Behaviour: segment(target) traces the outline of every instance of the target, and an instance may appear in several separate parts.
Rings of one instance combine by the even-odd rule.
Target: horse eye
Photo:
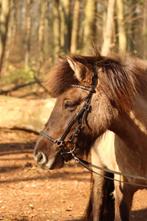
[[[71,100],[68,100],[64,101],[64,108],[70,110],[71,111],[75,110],[77,106],[76,102],[70,101]]]

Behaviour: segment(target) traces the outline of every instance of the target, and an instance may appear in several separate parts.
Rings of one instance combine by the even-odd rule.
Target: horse
[[[116,175],[119,179],[119,185],[115,185],[115,193],[120,192],[116,197],[115,221],[129,221],[129,214],[131,209],[132,199],[135,192],[138,189],[147,188],[147,166],[146,162],[147,152],[147,91],[147,64],[135,57],[128,57],[122,58],[118,57],[109,57],[98,55],[96,56],[70,56],[59,62],[54,66],[49,75],[48,86],[52,97],[56,97],[57,101],[49,119],[37,142],[34,153],[36,160],[40,166],[51,169],[63,166],[64,162],[76,156],[78,150],[84,148],[86,143],[89,149],[85,151],[90,151],[93,143],[108,130],[112,131],[115,135],[114,144],[114,150],[118,169],[122,174]]]

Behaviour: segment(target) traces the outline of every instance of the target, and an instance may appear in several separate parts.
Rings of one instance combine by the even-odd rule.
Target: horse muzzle
[[[57,168],[55,169],[59,168],[62,168],[64,164],[64,160],[61,155],[57,154],[57,155],[50,158],[47,157],[44,153],[40,151],[41,152],[39,152],[35,154],[34,155],[35,160],[40,167],[44,169],[47,169],[51,170]]]

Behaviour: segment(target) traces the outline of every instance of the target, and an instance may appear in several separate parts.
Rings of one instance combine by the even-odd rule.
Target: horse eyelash
[[[77,101],[69,100],[65,100],[64,103],[64,107],[66,108],[70,107],[68,108],[72,107],[70,108],[75,107],[81,103],[81,100],[75,100]],[[66,105],[67,105],[67,106],[66,107]]]

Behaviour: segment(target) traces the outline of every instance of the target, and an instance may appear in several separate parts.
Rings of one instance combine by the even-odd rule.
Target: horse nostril
[[[47,159],[46,155],[42,152],[38,152],[36,156],[37,163],[41,165],[43,165],[47,163]]]

